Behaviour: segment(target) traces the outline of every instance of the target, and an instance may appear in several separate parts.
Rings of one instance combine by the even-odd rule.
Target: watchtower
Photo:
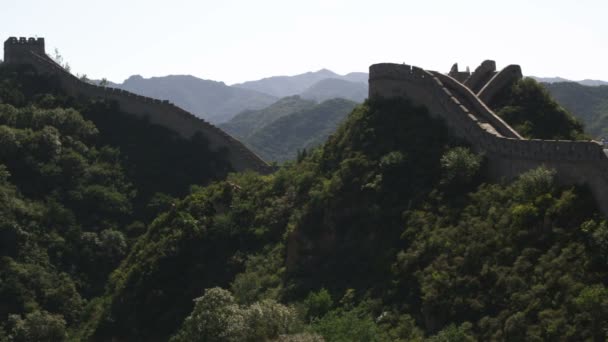
[[[45,56],[45,43],[44,38],[9,37],[4,44],[4,61],[10,63],[18,63],[30,59],[31,55],[31,51],[41,56]]]

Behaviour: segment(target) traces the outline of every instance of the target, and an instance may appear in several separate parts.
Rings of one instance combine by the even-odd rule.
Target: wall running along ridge
[[[113,88],[96,86],[82,81],[67,71],[48,57],[44,52],[44,38],[19,38],[11,37],[4,43],[5,61],[9,63],[31,64],[41,73],[46,73],[58,76],[62,86],[67,93],[72,96],[82,96],[92,98],[101,98],[117,102],[122,111],[140,117],[147,117],[150,122],[170,129],[187,139],[199,131],[208,141],[212,150],[224,152],[233,169],[238,172],[246,170],[252,170],[264,174],[272,172],[273,168],[240,142],[217,127],[180,108],[166,100],[160,100],[134,94],[124,90]]]
[[[465,86],[449,76],[407,65],[384,63],[370,66],[369,81],[369,99],[390,98],[407,98],[415,104],[427,107],[431,115],[442,118],[453,135],[464,139],[470,143],[476,152],[485,154],[487,158],[489,175],[494,180],[513,179],[525,171],[541,166],[556,170],[556,180],[562,184],[587,184],[592,192],[602,213],[608,217],[608,157],[600,143],[593,141],[568,141],[524,139],[487,107],[484,102],[472,92],[463,90]],[[499,92],[501,86],[512,83],[515,70],[520,68],[510,67],[504,75],[499,77],[502,72],[493,77],[480,91],[480,95]]]
[[[476,94],[496,73],[496,65],[495,61],[491,60],[484,60],[475,70],[468,79],[467,79],[462,83]]]

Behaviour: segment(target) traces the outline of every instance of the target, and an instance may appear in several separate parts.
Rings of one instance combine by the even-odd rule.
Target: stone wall
[[[510,85],[519,80],[523,78],[521,68],[519,65],[509,65],[502,70],[498,73],[489,81],[486,84],[477,94],[480,99],[489,106],[491,106],[495,96],[505,87]]]
[[[496,65],[495,61],[489,60],[484,60],[475,70],[468,79],[462,83],[475,93],[477,93],[496,73]]]
[[[45,43],[44,38],[40,38],[10,37],[5,41],[4,46],[4,61],[10,63],[18,62],[21,60],[29,58],[30,52],[33,52],[39,54],[45,54]]]
[[[90,98],[102,98],[117,102],[122,111],[141,117],[147,117],[151,123],[161,125],[174,131],[185,138],[189,138],[198,132],[202,133],[209,141],[211,149],[226,152],[228,160],[235,171],[253,170],[262,173],[272,173],[272,168],[254,153],[237,140],[218,128],[169,102],[134,94],[124,90],[97,86],[82,81],[68,72],[43,53],[36,53],[37,50],[29,50],[25,53],[19,48],[16,52],[10,44],[7,52],[7,43],[13,39],[11,37],[5,44],[5,57],[12,56],[7,62],[32,64],[39,72],[52,74],[58,76],[65,91],[71,96],[82,96]]]
[[[427,107],[431,115],[442,118],[446,123],[451,134],[464,139],[478,152],[487,155],[489,176],[497,181],[514,178],[523,172],[543,165],[557,171],[556,179],[563,184],[588,184],[602,213],[608,217],[608,158],[599,143],[592,141],[570,141],[528,140],[520,137],[506,136],[500,133],[502,129],[493,125],[497,123],[488,121],[478,108],[471,110],[466,106],[476,102],[468,98],[472,93],[463,92],[452,84],[452,90],[441,81],[458,82],[447,76],[407,65],[391,64],[375,64],[370,67],[369,92],[369,99],[403,97],[408,98],[415,104]],[[488,107],[484,105],[485,109],[495,116]],[[501,120],[500,125],[508,125]]]
[[[459,63],[454,63],[448,75],[451,77],[462,83],[466,81],[471,75],[471,74],[468,70],[463,72],[459,71],[458,64]]]
[[[440,80],[444,87],[445,87],[457,96],[466,108],[474,112],[479,120],[483,120],[491,125],[501,136],[515,138],[523,138],[519,134],[498,116],[468,88],[461,83],[458,82],[449,76],[436,72],[431,72],[434,76]]]

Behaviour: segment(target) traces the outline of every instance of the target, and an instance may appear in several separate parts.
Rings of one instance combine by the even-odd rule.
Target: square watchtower
[[[40,38],[10,37],[4,42],[4,61],[8,63],[19,63],[27,61],[31,58],[31,52],[35,53],[41,56],[45,56],[45,43],[44,38]]]

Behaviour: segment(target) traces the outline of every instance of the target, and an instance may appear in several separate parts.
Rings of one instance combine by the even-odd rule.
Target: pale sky
[[[146,77],[174,74],[188,74],[229,84],[276,75],[290,75],[327,68],[341,74],[356,71],[366,71],[371,64],[382,62],[404,63],[446,72],[455,61],[463,68],[469,65],[473,70],[483,59],[495,59],[499,68],[509,64],[521,64],[524,74],[548,77],[559,76],[575,80],[586,78],[608,80],[608,0],[460,0],[393,0],[360,1],[356,0],[199,0],[100,0],[0,0],[0,38],[3,42],[10,36],[36,36],[46,38],[47,54],[57,48],[75,72],[97,79],[104,77],[116,83],[136,73]]]

